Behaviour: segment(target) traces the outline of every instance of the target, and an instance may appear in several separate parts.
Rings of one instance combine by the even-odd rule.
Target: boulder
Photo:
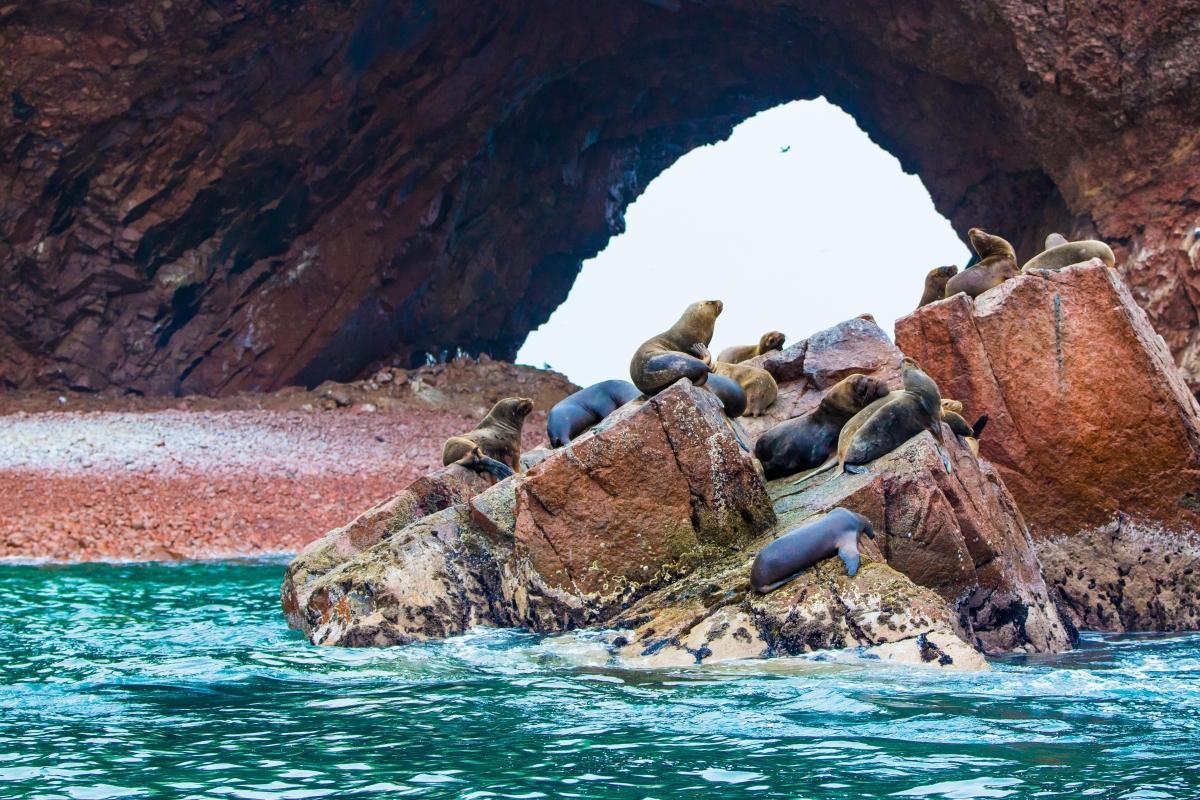
[[[333,530],[306,546],[287,566],[281,590],[281,603],[290,625],[300,628],[299,611],[306,603],[313,581],[375,545],[394,532],[425,516],[465,501],[488,486],[488,479],[455,464],[417,479],[402,491],[361,514],[345,526]]]
[[[289,621],[319,643],[348,645],[402,643],[447,636],[478,624],[522,626],[541,631],[555,631],[604,622],[628,602],[688,573],[698,565],[745,546],[771,527],[775,520],[771,502],[750,455],[741,449],[714,395],[683,381],[647,401],[629,404],[565,448],[552,452],[530,469],[431,516],[419,519],[306,585],[307,595],[285,589],[285,606],[295,598]]]
[[[1188,604],[1171,604],[1154,613],[1096,613],[1097,589],[1092,584],[1128,561],[1119,548],[1073,544],[1072,539],[1120,529],[1123,540],[1144,541],[1159,574],[1171,574],[1172,541],[1200,527],[1200,410],[1164,344],[1115,272],[1096,260],[1050,273],[1017,277],[972,300],[962,294],[924,307],[896,322],[896,342],[938,382],[944,395],[962,400],[969,418],[986,413],[990,419],[980,450],[1010,489],[1046,562],[1064,565],[1054,578],[1070,608],[1094,610],[1078,615],[1084,624],[1119,630],[1130,624],[1158,628],[1196,627]],[[1142,589],[1126,586],[1135,607],[1152,603]]]

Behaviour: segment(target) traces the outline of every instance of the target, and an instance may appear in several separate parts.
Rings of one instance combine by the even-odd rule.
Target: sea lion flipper
[[[838,550],[838,555],[844,563],[849,577],[854,577],[859,569],[861,558],[855,543],[852,541],[841,546]]]
[[[713,363],[713,359],[709,350],[703,343],[695,343],[691,348],[694,354],[702,361],[709,366],[710,370],[711,370]]]
[[[843,468],[845,472],[853,474],[864,474],[868,472],[868,467],[861,465],[844,464]]]
[[[974,438],[979,439],[989,420],[989,415],[982,415],[974,424],[972,427]]]
[[[498,481],[512,476],[514,472],[508,465],[485,455],[480,447],[476,446],[472,451],[462,458],[455,462],[464,467],[479,472],[485,472],[492,475]]]

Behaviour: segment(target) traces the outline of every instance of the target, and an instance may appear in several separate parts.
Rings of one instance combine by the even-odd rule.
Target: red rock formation
[[[990,420],[981,441],[981,453],[994,464],[1013,493],[1036,538],[1046,539],[1103,526],[1123,514],[1136,524],[1194,531],[1200,526],[1200,410],[1161,341],[1116,274],[1095,262],[1040,276],[1014,278],[973,301],[962,294],[920,309],[896,323],[897,344],[935,379],[945,396],[962,400],[968,418],[987,413]]]
[[[742,117],[785,101],[822,95],[850,111],[873,137],[923,178],[939,209],[962,231],[973,224],[1002,232],[1028,257],[1049,229],[1111,241],[1131,286],[1194,383],[1200,375],[1196,222],[1200,196],[1197,8],[1194,3],[1081,5],[959,0],[770,4],[755,0],[581,4],[472,2],[386,3],[369,0],[184,0],[114,4],[54,0],[0,6],[0,289],[0,385],[121,386],[148,392],[227,392],[356,375],[377,359],[462,349],[508,357],[565,296],[581,262],[623,227],[622,211],[656,174],[693,146],[722,138]]]
[[[973,300],[962,294],[924,307],[896,323],[897,343],[937,380],[944,395],[962,400],[969,418],[986,413],[991,418],[981,440],[981,453],[996,466],[1028,522],[1049,580],[1058,588],[1077,626],[1113,630],[1196,629],[1200,624],[1200,599],[1193,592],[1197,548],[1193,534],[1200,526],[1200,411],[1163,343],[1116,273],[1095,261],[1047,275],[1017,277]]]

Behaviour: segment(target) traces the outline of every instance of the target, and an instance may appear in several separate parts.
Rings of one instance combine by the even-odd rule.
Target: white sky
[[[966,263],[970,252],[936,210],[919,178],[904,173],[898,161],[873,143],[846,112],[822,99],[789,103],[762,113],[739,125],[728,140],[689,152],[652,182],[642,196],[626,210],[627,233],[613,239],[597,257],[585,262],[568,298],[542,327],[531,333],[518,355],[519,363],[551,366],[582,386],[610,378],[628,378],[628,361],[642,341],[668,328],[691,302],[705,298],[725,301],[712,344],[713,354],[730,345],[754,343],[766,330],[783,330],[791,343],[838,322],[869,311],[891,336],[893,320],[913,310],[922,292],[924,274],[935,266]],[[887,242],[887,253],[873,245]]]

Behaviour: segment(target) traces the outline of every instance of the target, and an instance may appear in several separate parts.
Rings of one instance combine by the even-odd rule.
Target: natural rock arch
[[[0,10],[0,88],[11,102],[0,124],[0,384],[128,388],[145,392],[227,392],[354,376],[379,359],[461,349],[508,358],[565,297],[581,263],[622,228],[622,211],[659,172],[692,147],[722,138],[744,117],[789,100],[827,95],[923,181],[958,232],[976,224],[1005,233],[1027,257],[1049,229],[1103,237],[1115,246],[1123,271],[1195,386],[1200,376],[1200,331],[1196,312],[1200,159],[1196,159],[1200,37],[1195,3],[1154,10],[1091,4],[1054,9],[1028,2],[869,2],[849,4],[623,0],[612,3],[305,0],[177,0],[168,12],[147,0],[130,4],[62,0]]]

